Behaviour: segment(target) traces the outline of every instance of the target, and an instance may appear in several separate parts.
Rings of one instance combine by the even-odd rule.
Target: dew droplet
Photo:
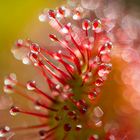
[[[48,19],[47,18],[46,14],[42,13],[42,14],[38,16],[40,17],[38,17],[40,22],[44,22]]]
[[[53,41],[58,41],[57,37],[55,35],[51,34],[49,34],[49,38]]]
[[[90,25],[90,20],[86,19],[82,22],[82,29],[85,30],[89,30],[91,26]]]
[[[36,82],[34,81],[28,81],[26,85],[27,89],[30,90],[34,90],[36,86]]]
[[[62,6],[58,8],[57,11],[57,17],[60,18],[66,17],[66,11],[67,11],[66,7]]]
[[[112,42],[108,42],[110,41],[107,42],[99,48],[99,53],[102,54],[106,54],[110,53],[112,48],[113,48]]]
[[[76,125],[76,130],[78,131],[82,129],[82,125],[81,124],[77,124],[79,125]]]
[[[75,13],[73,15],[73,20],[80,20],[81,18],[81,13],[79,11],[75,11]]]
[[[6,136],[10,131],[10,127],[6,126],[5,127],[0,129],[0,137],[6,137]]]
[[[40,48],[38,44],[34,43],[33,42],[30,46],[30,48],[31,52],[36,54],[40,53]]]
[[[90,136],[88,140],[98,140],[99,136],[97,134],[93,134],[95,135]]]
[[[100,77],[104,77],[108,75],[110,73],[111,69],[110,65],[107,65],[103,64],[99,66],[98,70],[98,74]]]
[[[18,39],[16,42],[16,46],[18,47],[22,47],[24,42],[22,39]]]
[[[48,17],[51,19],[55,19],[57,14],[55,10],[48,10]]]
[[[88,95],[88,97],[91,101],[95,99],[97,95],[97,93],[95,92],[90,92]]]
[[[30,60],[34,63],[37,63],[39,60],[38,55],[34,53],[30,52],[29,55]]]
[[[16,74],[12,73],[11,73],[5,78],[4,82],[4,86],[5,85],[15,86],[17,81],[16,76]]]
[[[103,81],[104,82],[102,78],[98,78],[95,82],[95,85],[99,87],[103,85]]]
[[[18,107],[13,106],[13,108],[12,106],[9,112],[12,116],[16,116],[19,111]]]
[[[22,63],[26,65],[29,65],[30,63],[30,59],[28,57],[24,57],[22,60]]]
[[[13,93],[13,86],[9,85],[5,85],[3,89],[5,93]]]
[[[102,25],[100,20],[95,19],[92,23],[92,30],[96,32],[97,33],[101,32],[102,30]]]

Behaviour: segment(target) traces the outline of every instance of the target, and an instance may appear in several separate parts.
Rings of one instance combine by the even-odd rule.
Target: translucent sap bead
[[[76,130],[78,131],[82,129],[82,125],[81,124],[77,124],[79,125],[76,125]]]
[[[6,126],[5,127],[0,129],[0,137],[5,137],[10,131],[10,127]]]
[[[38,55],[34,53],[30,52],[29,55],[30,60],[34,63],[37,63],[39,60]]]
[[[22,47],[24,42],[22,39],[18,39],[16,42],[16,46],[18,47]]]
[[[19,111],[18,107],[13,107],[15,106],[11,107],[11,108],[9,112],[12,116],[18,115],[17,114]]]
[[[82,26],[83,30],[89,30],[91,26],[90,25],[90,21],[86,19],[82,22]]]
[[[13,86],[9,85],[5,85],[3,89],[5,93],[13,93]]]
[[[51,34],[50,33],[49,37],[51,40],[52,41],[58,41],[57,37],[55,35]]]
[[[74,19],[72,20],[80,20],[81,19],[81,15],[80,11],[75,11],[75,13],[74,13],[72,18]]]
[[[30,46],[30,48],[31,52],[36,54],[40,53],[40,48],[38,44],[34,43],[33,42]]]
[[[90,92],[88,95],[88,97],[91,101],[95,99],[97,95],[97,93],[95,92]]]
[[[4,85],[8,85],[15,86],[17,81],[16,78],[16,74],[12,73],[10,74],[8,74],[10,75],[6,77],[4,81]]]
[[[96,19],[96,21],[95,19],[92,23],[92,30],[93,30],[97,33],[98,33],[102,31],[102,26],[101,21]]]
[[[95,85],[98,87],[102,86],[104,81],[103,80],[102,78],[98,78],[95,82]]]
[[[90,136],[88,140],[98,140],[99,136],[98,138],[98,135],[94,134],[95,135]]]
[[[55,19],[57,14],[55,10],[48,10],[48,15],[49,19]]]
[[[98,75],[101,77],[107,76],[111,70],[111,66],[109,65],[108,65],[102,64],[104,65],[100,65],[98,71]]]
[[[34,90],[36,85],[36,82],[34,81],[28,81],[26,85],[27,89],[30,90]]]
[[[22,63],[26,65],[29,65],[30,63],[30,59],[28,57],[24,57],[22,60]]]
[[[42,14],[38,16],[40,17],[38,17],[40,22],[44,22],[48,19],[47,18],[46,14],[42,13]]]
[[[107,42],[103,45],[100,47],[99,52],[101,54],[105,54],[110,53],[112,48],[113,48],[112,43],[113,42],[108,42],[110,41]]]
[[[60,18],[66,17],[66,13],[67,9],[63,6],[62,6],[58,8],[57,13],[57,17]]]

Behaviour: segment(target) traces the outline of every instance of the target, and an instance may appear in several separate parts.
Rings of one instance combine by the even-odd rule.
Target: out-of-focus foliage
[[[16,38],[19,37],[19,34],[23,34],[26,33],[20,30],[25,30],[23,29],[31,23],[34,18],[37,18],[37,16],[41,10],[42,9],[48,7],[56,7],[57,5],[62,3],[62,0],[51,0],[51,2],[48,0],[35,0],[37,1],[31,0],[28,1],[24,0],[16,0],[12,1],[0,1],[0,49],[9,49],[10,46]]]

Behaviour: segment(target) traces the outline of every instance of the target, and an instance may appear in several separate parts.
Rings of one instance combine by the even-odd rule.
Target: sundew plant
[[[20,94],[19,98],[24,98],[32,104],[33,108],[21,107],[16,104],[10,107],[9,112],[12,116],[22,114],[38,118],[40,123],[30,126],[23,126],[21,122],[18,127],[10,127],[6,125],[0,129],[0,138],[4,139],[13,139],[15,134],[17,135],[23,131],[33,131],[37,136],[38,140],[113,140],[132,140],[127,128],[119,127],[112,125],[104,125],[109,122],[104,122],[104,114],[106,114],[106,110],[104,110],[97,104],[100,99],[101,94],[105,94],[103,88],[108,79],[114,65],[112,65],[112,52],[116,36],[112,31],[115,25],[115,20],[114,13],[109,13],[105,12],[107,16],[105,17],[101,17],[98,10],[95,11],[101,2],[93,1],[92,0],[87,2],[84,0],[79,1],[71,0],[66,3],[68,4],[55,8],[57,9],[46,9],[40,14],[39,18],[40,22],[48,22],[52,28],[52,32],[48,31],[48,38],[52,41],[51,45],[45,47],[40,44],[29,39],[18,39],[15,44],[15,48],[12,48],[12,52],[16,59],[21,60],[24,64],[29,65],[34,68],[40,78],[44,79],[44,84],[49,87],[47,92],[39,86],[42,84],[35,80],[30,79],[25,83],[20,82],[20,76],[18,79],[15,73],[10,73],[4,80],[4,90],[5,94]]]

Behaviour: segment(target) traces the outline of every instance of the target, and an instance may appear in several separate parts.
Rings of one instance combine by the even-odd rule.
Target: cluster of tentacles
[[[99,97],[101,92],[101,87],[103,86],[112,67],[111,60],[111,53],[112,45],[104,29],[104,21],[97,19],[95,15],[88,17],[84,16],[85,12],[81,7],[76,7],[74,9],[62,6],[55,10],[48,10],[43,12],[39,17],[40,21],[44,21],[49,20],[49,22],[60,34],[58,37],[53,34],[49,34],[49,38],[53,43],[51,50],[29,40],[18,40],[16,43],[16,47],[12,50],[16,58],[21,59],[23,63],[32,65],[38,72],[40,76],[45,79],[50,91],[47,93],[39,87],[37,81],[28,81],[25,85],[16,79],[16,75],[12,73],[5,78],[4,84],[4,89],[5,93],[13,93],[21,95],[31,102],[36,108],[32,110],[14,106],[10,107],[10,114],[14,116],[20,113],[29,115],[34,117],[43,118],[45,123],[38,125],[23,127],[22,125],[18,128],[10,128],[6,126],[0,130],[0,137],[6,137],[13,133],[23,130],[33,129],[37,129],[41,140],[54,139],[72,140],[77,139],[83,140],[106,139],[95,129],[102,125],[102,120],[103,112],[101,108],[93,105]],[[24,52],[24,57],[18,58],[18,52]]]

